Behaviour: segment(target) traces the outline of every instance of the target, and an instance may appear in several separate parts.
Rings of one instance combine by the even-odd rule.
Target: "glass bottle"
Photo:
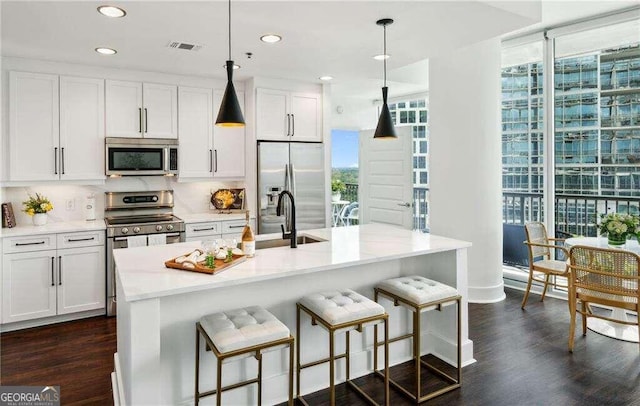
[[[255,239],[254,234],[251,228],[250,223],[249,211],[247,209],[246,214],[246,224],[243,230],[242,235],[241,249],[247,257],[254,257],[255,253]]]

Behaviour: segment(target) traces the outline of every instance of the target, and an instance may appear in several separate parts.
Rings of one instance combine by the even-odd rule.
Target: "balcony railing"
[[[341,192],[341,199],[344,200],[351,202],[355,202],[359,201],[358,198],[358,184],[352,183],[345,183],[346,189],[342,194]]]

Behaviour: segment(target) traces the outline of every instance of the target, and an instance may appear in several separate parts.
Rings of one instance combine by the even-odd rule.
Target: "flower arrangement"
[[[49,211],[53,210],[53,206],[48,198],[37,193],[36,193],[35,197],[29,195],[29,199],[23,202],[24,207],[23,211],[30,216],[40,213],[46,213]]]
[[[608,235],[609,244],[618,246],[624,244],[628,236],[636,235],[640,227],[640,218],[637,216],[627,214],[611,213],[601,215],[600,229],[600,235]]]

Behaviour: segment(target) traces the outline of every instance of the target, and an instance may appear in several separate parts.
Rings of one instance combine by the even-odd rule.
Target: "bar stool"
[[[348,386],[352,388],[371,404],[378,405],[375,401],[350,379],[350,333],[353,329],[361,333],[365,327],[373,326],[376,338],[379,323],[384,323],[385,338],[383,342],[385,355],[384,377],[385,405],[389,405],[388,350],[388,315],[382,306],[350,289],[344,289],[337,291],[332,291],[313,294],[303,298],[297,303],[296,330],[298,339],[297,352],[297,375],[296,394],[301,403],[308,406],[307,402],[300,394],[300,377],[302,369],[315,366],[329,362],[330,376],[330,404],[335,406],[335,359],[346,358],[346,381]],[[325,328],[329,334],[329,357],[301,365],[301,338],[300,319],[301,311],[310,316],[312,325],[319,325]],[[346,332],[346,346],[345,353],[335,356],[335,335],[342,332]]]
[[[411,392],[394,380],[390,379],[391,384],[418,404],[455,389],[461,387],[461,297],[455,288],[420,276],[409,276],[386,280],[378,284],[374,289],[376,303],[380,295],[394,302],[394,306],[402,305],[409,308],[413,313],[413,332],[405,335],[389,339],[389,343],[413,338],[413,357],[415,364],[415,392]],[[423,311],[435,310],[441,311],[442,307],[453,303],[457,304],[457,377],[453,377],[434,366],[421,359],[420,352],[420,335],[421,331],[420,316]],[[421,369],[422,365],[435,374],[439,376],[449,383],[447,386],[421,396]],[[377,371],[377,336],[374,345],[374,366]]]
[[[196,323],[195,394],[195,404],[198,405],[200,398],[217,394],[216,404],[220,406],[222,392],[257,383],[258,387],[258,405],[261,405],[262,385],[262,354],[269,351],[289,347],[289,396],[288,405],[293,406],[293,363],[294,339],[286,326],[268,311],[258,306],[244,308],[212,314],[203,317]],[[222,387],[222,364],[231,361],[243,359],[252,356],[258,361],[258,373],[257,378]],[[217,359],[217,379],[216,390],[199,393],[199,351],[201,334],[204,339],[207,350],[211,350]]]

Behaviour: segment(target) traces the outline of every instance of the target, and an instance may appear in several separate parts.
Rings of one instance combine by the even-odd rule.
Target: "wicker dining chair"
[[[576,313],[581,313],[583,335],[587,335],[587,317],[593,317],[628,325],[637,325],[640,335],[640,314],[639,309],[640,295],[638,285],[640,278],[640,256],[632,252],[615,249],[606,249],[579,245],[571,248],[569,256],[570,260],[569,302],[571,317],[569,337],[569,351],[573,352],[575,332]],[[590,307],[593,303],[635,311],[637,315],[636,321],[620,321],[592,312]]]
[[[527,239],[524,243],[528,246],[529,258],[529,276],[526,291],[521,306],[524,310],[530,292],[531,286],[533,281],[544,283],[544,287],[541,297],[541,302],[545,298],[550,276],[558,276],[567,277],[568,273],[567,262],[554,259],[555,250],[561,250],[568,259],[569,252],[565,247],[554,244],[560,242],[564,242],[565,239],[553,238],[548,237],[544,224],[539,222],[531,222],[524,225]],[[535,273],[540,273],[544,274],[544,279],[540,279]]]

